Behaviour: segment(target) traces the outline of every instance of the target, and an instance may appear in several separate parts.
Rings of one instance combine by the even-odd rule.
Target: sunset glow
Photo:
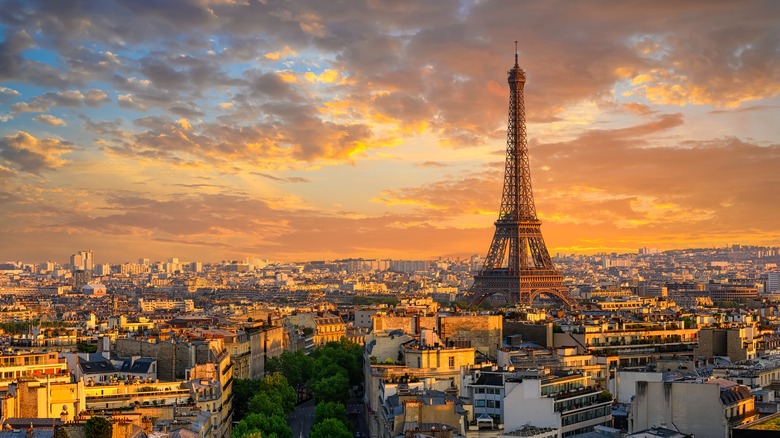
[[[0,260],[63,261],[76,250],[91,248],[101,263],[126,261],[141,257],[212,261],[257,257],[286,260],[368,257],[405,259],[481,255],[488,249],[501,198],[508,103],[506,72],[514,62],[514,41],[519,40],[520,64],[526,73],[525,100],[533,190],[549,253],[633,252],[642,247],[665,249],[745,244],[780,246],[780,3],[769,1],[605,2],[493,1],[266,1],[57,2],[4,0],[0,2],[0,246]]]

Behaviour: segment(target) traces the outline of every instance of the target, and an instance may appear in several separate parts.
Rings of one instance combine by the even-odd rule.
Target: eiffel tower
[[[499,216],[495,224],[496,230],[482,269],[475,276],[475,281],[471,289],[471,303],[477,306],[489,298],[493,300],[503,297],[506,302],[530,305],[537,296],[544,294],[573,309],[575,302],[563,282],[563,278],[553,265],[540,230],[541,222],[537,217],[533,196],[527,147],[524,100],[525,72],[518,66],[517,42],[515,42],[515,65],[507,72],[510,91],[506,160],[503,191]]]

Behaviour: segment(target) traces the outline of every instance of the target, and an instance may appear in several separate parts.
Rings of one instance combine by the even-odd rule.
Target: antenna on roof
[[[515,41],[515,64],[517,67],[518,63],[518,41]]]

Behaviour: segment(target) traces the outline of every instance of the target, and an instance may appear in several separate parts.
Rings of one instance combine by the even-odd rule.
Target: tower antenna
[[[518,66],[518,41],[515,41],[515,66]]]

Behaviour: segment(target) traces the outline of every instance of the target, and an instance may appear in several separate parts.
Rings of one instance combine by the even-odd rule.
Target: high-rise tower
[[[527,147],[524,101],[525,72],[519,67],[516,47],[515,64],[507,73],[510,92],[506,158],[503,191],[499,216],[495,224],[496,230],[483,267],[476,276],[471,291],[473,304],[479,304],[489,297],[500,294],[509,303],[531,304],[538,295],[545,294],[572,308],[576,304],[564,284],[562,276],[553,265],[540,230],[541,222],[537,217],[533,196]]]

